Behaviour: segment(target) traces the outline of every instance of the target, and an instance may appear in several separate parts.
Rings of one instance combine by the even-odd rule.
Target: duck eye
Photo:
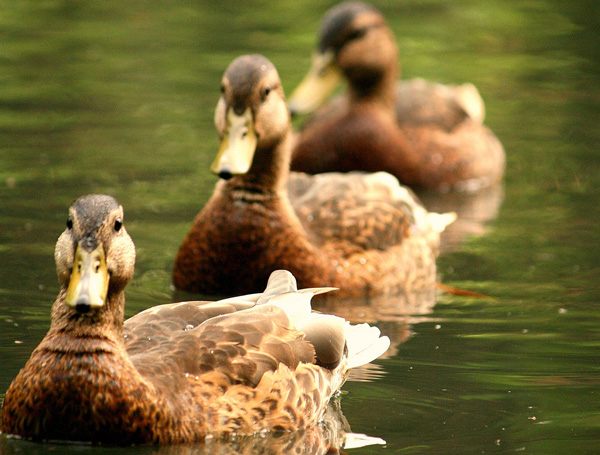
[[[122,220],[121,218],[117,218],[114,223],[114,228],[117,233],[121,228],[122,226]]]
[[[272,89],[272,87],[270,86],[268,86],[264,88],[263,93],[263,101],[269,95]]]
[[[220,86],[220,91],[223,95],[225,92],[225,86],[226,85],[222,84]]]
[[[73,221],[71,216],[70,215],[67,219],[66,224],[67,229],[71,230],[73,227]]]

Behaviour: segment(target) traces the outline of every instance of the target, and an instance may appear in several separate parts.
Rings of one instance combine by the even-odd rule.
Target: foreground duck
[[[294,175],[288,182],[290,153],[291,123],[278,73],[270,61],[259,55],[237,57],[228,67],[222,81],[222,95],[216,108],[215,123],[222,140],[219,153],[211,169],[222,177],[209,201],[197,216],[178,253],[174,267],[174,285],[183,290],[213,294],[262,290],[271,271],[280,268],[290,270],[302,287],[334,286],[341,289],[336,295],[350,296],[386,294],[434,285],[435,279],[435,260],[440,231],[455,217],[428,213],[412,195],[389,174],[330,174],[318,176]],[[291,188],[292,202],[288,193],[288,183]]]
[[[504,171],[505,157],[503,147],[496,137],[483,123],[485,108],[477,89],[471,84],[455,87],[427,82],[421,79],[397,83],[397,49],[394,37],[381,13],[368,3],[347,2],[335,6],[326,13],[321,26],[318,48],[313,56],[313,64],[309,73],[290,98],[290,109],[297,114],[305,114],[319,107],[343,78],[348,82],[348,93],[322,108],[306,122],[296,141],[291,166],[293,170],[311,173],[358,170],[391,172],[404,184],[414,187],[442,190],[475,190],[500,182]]]
[[[352,326],[340,318],[311,312],[310,298],[333,288],[297,290],[294,278],[288,271],[273,272],[264,292],[215,302],[182,302],[151,308],[124,322],[125,287],[134,274],[135,247],[123,224],[123,208],[110,196],[92,195],[77,199],[70,208],[67,228],[58,239],[55,257],[61,289],[53,306],[50,329],[6,393],[0,416],[2,433],[40,440],[65,440],[115,444],[150,443],[178,443],[201,440],[207,435],[251,434],[267,430],[287,431],[310,427],[318,423],[332,394],[343,385],[348,369],[370,362],[388,349],[389,340],[367,324]]]

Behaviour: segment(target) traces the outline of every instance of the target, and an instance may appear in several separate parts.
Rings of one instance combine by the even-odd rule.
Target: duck
[[[501,182],[505,167],[505,153],[502,144],[491,130],[484,125],[485,105],[476,87],[469,83],[457,86],[429,82],[421,78],[398,82],[398,52],[394,35],[380,11],[368,3],[350,1],[336,5],[326,12],[321,24],[317,49],[313,54],[311,68],[290,97],[289,108],[294,116],[317,112],[304,123],[297,135],[293,147],[292,170],[309,173],[364,171],[385,171],[397,177],[401,183],[414,189],[441,192],[457,191],[474,192]],[[323,105],[330,94],[343,79],[347,82],[347,91],[328,104]]]
[[[125,288],[134,274],[135,246],[125,227],[123,208],[112,196],[86,194],[70,205],[66,229],[56,242],[55,259],[60,290],[52,307],[50,329],[6,392],[0,415],[1,432],[38,441],[57,440],[78,441],[114,445],[147,444],[172,444],[201,441],[206,438],[305,429],[318,424],[331,397],[344,383],[348,370],[370,362],[387,350],[390,340],[368,324],[351,325],[340,317],[312,312],[310,300],[314,296],[334,289],[330,287],[298,290],[296,280],[289,271],[279,270],[272,273],[264,292],[216,301],[191,301],[165,304],[150,308],[124,321]]]
[[[434,286],[436,253],[439,247],[439,233],[455,218],[454,214],[429,213],[409,189],[401,186],[396,178],[386,173],[332,173],[313,176],[290,173],[291,143],[291,121],[280,79],[275,67],[265,56],[254,54],[237,57],[227,68],[222,79],[220,96],[215,112],[215,125],[222,142],[210,170],[220,177],[209,200],[196,216],[176,255],[173,270],[173,284],[178,289],[194,293],[217,295],[229,292],[256,292],[263,288],[271,270],[284,269],[293,273],[301,287],[320,287],[326,284],[338,288],[336,298],[393,294],[404,290]]]

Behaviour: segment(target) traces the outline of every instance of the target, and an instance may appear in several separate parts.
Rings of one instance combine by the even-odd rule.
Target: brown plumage
[[[174,285],[181,289],[194,292],[216,293],[256,291],[263,288],[271,271],[282,268],[292,272],[302,287],[330,285],[340,288],[338,295],[375,295],[431,286],[435,280],[435,259],[440,232],[454,216],[427,213],[410,191],[400,186],[395,178],[388,174],[332,174],[317,176],[289,174],[291,124],[278,74],[274,66],[263,56],[249,55],[234,60],[223,76],[223,93],[216,108],[215,123],[222,140],[220,151],[211,169],[222,177],[209,201],[197,216],[178,253],[174,267]]]
[[[293,276],[285,271],[274,272],[264,293],[213,302],[182,302],[151,308],[124,322],[124,288],[133,276],[135,248],[123,225],[123,208],[110,196],[91,195],[80,198],[71,205],[66,229],[57,242],[55,256],[61,289],[52,309],[51,328],[7,391],[0,416],[1,432],[37,440],[69,440],[113,444],[154,443],[178,443],[201,440],[207,435],[251,434],[266,430],[294,430],[313,426],[321,420],[329,398],[343,383],[348,369],[373,360],[387,349],[389,342],[377,329],[366,325],[352,326],[339,317],[311,313],[310,298],[331,288],[298,291]]]
[[[348,80],[348,92],[322,108],[306,122],[296,138],[291,166],[292,170],[312,173],[359,170],[368,171],[385,171],[393,174],[404,184],[419,188],[473,190],[499,182],[504,172],[505,158],[503,147],[495,136],[483,123],[484,105],[476,88],[471,83],[456,87],[432,83],[419,79],[397,83],[397,50],[394,37],[380,12],[370,5],[357,2],[345,2],[334,7],[326,13],[321,26],[319,46],[313,57],[313,68],[289,99],[292,113],[307,113],[319,107],[342,78]]]

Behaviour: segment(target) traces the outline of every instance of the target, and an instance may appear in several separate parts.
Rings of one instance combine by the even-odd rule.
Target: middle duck
[[[210,170],[221,177],[208,203],[196,217],[176,257],[173,276],[175,287],[186,291],[214,294],[258,291],[264,287],[271,272],[276,269],[289,269],[302,287],[333,286],[341,288],[338,296],[359,296],[389,294],[433,286],[436,278],[435,260],[439,243],[439,233],[456,218],[454,214],[428,213],[414,195],[389,174],[333,173],[311,176],[289,172],[291,153],[291,122],[279,76],[273,64],[260,54],[237,57],[229,66],[222,79],[221,96],[216,107],[215,124],[221,140],[220,149]]]

